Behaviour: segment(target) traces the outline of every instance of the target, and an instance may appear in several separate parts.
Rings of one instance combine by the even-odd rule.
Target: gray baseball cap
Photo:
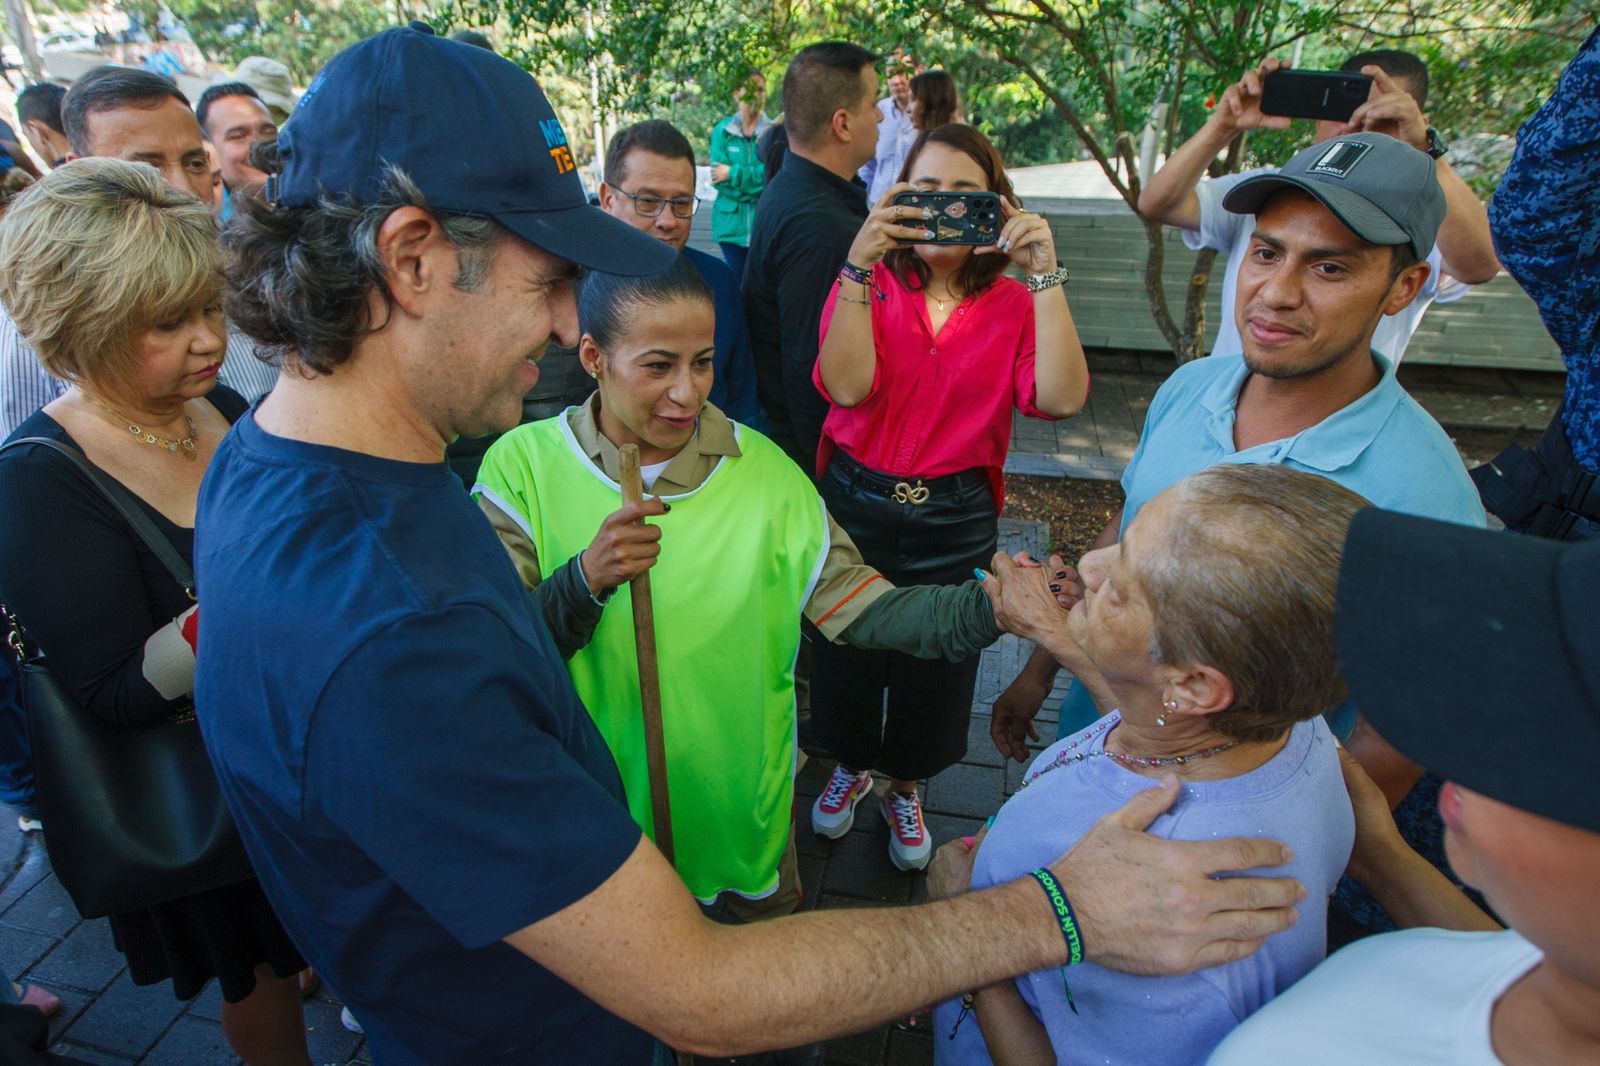
[[[1223,207],[1237,214],[1255,214],[1270,196],[1284,188],[1299,188],[1326,206],[1345,226],[1368,243],[1383,245],[1409,244],[1418,260],[1430,255],[1447,208],[1445,200],[1432,157],[1395,138],[1382,134],[1363,132],[1333,138],[1300,151],[1278,172],[1252,176],[1233,187],[1223,198]]]

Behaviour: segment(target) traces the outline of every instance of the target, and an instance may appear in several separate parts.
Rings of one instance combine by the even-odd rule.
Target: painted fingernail
[[[931,239],[935,236],[934,232],[931,230],[924,230],[923,233],[924,237]]]
[[[975,578],[981,582],[982,581],[986,580],[987,576],[984,570],[980,568],[974,568],[973,573]]]
[[[1054,575],[1057,579],[1061,579],[1064,580],[1068,575],[1066,570],[1057,570]]]
[[[995,815],[990,815],[986,820],[984,824],[984,828],[991,828],[995,821]]]
[[[974,845],[975,837],[971,836],[961,836],[961,840],[970,851]]]
[[[671,504],[663,503],[663,512],[670,512],[671,508]]]
[[[1048,586],[1050,591],[1054,593],[1059,593],[1061,590],[1061,585],[1053,583]]]

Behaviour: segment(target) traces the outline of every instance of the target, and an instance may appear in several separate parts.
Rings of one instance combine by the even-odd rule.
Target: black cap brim
[[[1355,517],[1344,550],[1337,597],[1336,628],[1340,657],[1352,697],[1383,738],[1431,772],[1519,808],[1592,831],[1600,831],[1600,808],[1594,783],[1600,759],[1600,626],[1594,606],[1600,591],[1600,543],[1569,545],[1368,509]]]
[[[495,219],[516,235],[548,253],[600,272],[628,276],[641,276],[659,273],[669,269],[679,256],[677,249],[611,216],[592,204],[552,210],[495,213]]]
[[[1429,250],[1418,251],[1406,231],[1370,201],[1347,189],[1326,183],[1277,174],[1261,174],[1249,178],[1237,184],[1225,194],[1222,202],[1225,209],[1238,214],[1256,214],[1269,197],[1285,188],[1293,188],[1307,193],[1323,204],[1349,229],[1368,243],[1382,245],[1411,245],[1418,258],[1425,258]]]

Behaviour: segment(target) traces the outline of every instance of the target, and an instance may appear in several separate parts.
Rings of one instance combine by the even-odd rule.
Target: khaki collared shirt
[[[804,608],[804,615],[832,642],[871,605],[894,587],[882,574],[865,563],[849,535],[830,516],[826,517],[829,546],[818,582]],[[718,408],[708,403],[701,410],[695,435],[658,475],[649,492],[657,496],[672,496],[690,492],[702,485],[723,458],[741,456],[732,423]],[[619,450],[598,430],[599,393],[565,416],[582,450],[614,481],[620,480]],[[541,572],[533,543],[520,527],[485,496],[477,501],[510,554],[525,585],[530,590],[539,584]]]

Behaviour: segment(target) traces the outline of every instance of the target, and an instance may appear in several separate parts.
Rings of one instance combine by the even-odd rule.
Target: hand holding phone
[[[933,230],[929,228],[931,214],[926,207],[897,203],[896,196],[912,188],[908,183],[898,183],[886,189],[876,206],[872,208],[852,244],[847,256],[847,262],[863,269],[869,269],[881,260],[888,251],[901,243],[919,243],[933,238]]]
[[[1259,128],[1287,129],[1291,124],[1291,118],[1265,114],[1260,105],[1265,79],[1274,72],[1287,67],[1282,60],[1268,56],[1254,70],[1246,71],[1237,82],[1227,88],[1216,103],[1210,122],[1230,136],[1237,130]]]

